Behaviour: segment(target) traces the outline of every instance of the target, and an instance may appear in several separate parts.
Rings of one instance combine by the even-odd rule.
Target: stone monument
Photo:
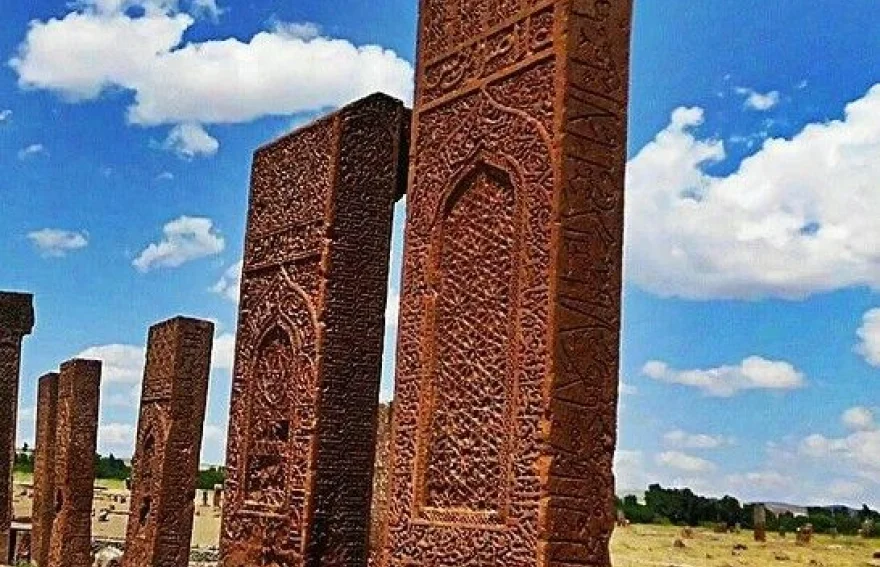
[[[55,439],[57,422],[58,389],[59,377],[58,373],[49,373],[39,379],[38,388],[38,399],[36,421],[36,442],[34,458],[32,521],[31,553],[32,563],[40,567],[47,567],[52,524],[55,514],[54,496],[55,492]]]
[[[150,330],[141,398],[137,438],[132,474],[132,492],[122,567],[188,567],[195,504],[194,497],[198,476],[214,329],[213,322],[178,317],[153,326]]]
[[[10,554],[10,533],[13,510],[13,484],[12,479],[17,429],[17,412],[21,350],[23,337],[31,333],[34,325],[33,297],[29,294],[6,292],[0,292],[0,561],[6,561]]]
[[[91,527],[100,388],[102,365],[100,361],[75,359],[62,364],[59,377],[58,390],[57,424],[55,438],[54,487],[53,501],[55,516],[52,524],[47,565],[51,567],[89,567],[91,563]]]
[[[283,566],[357,566],[366,564],[367,554],[377,406],[381,367],[390,240],[394,202],[404,190],[409,114],[402,103],[383,95],[373,95],[280,139],[255,152],[243,270],[227,452],[227,472],[221,533],[221,560],[224,567]]]
[[[616,443],[622,255],[631,0],[422,0],[402,291],[392,435],[391,503],[381,564],[386,567],[566,567],[609,567],[609,543],[615,520],[612,461]]]
[[[755,504],[753,513],[754,535],[754,540],[758,542],[766,542],[766,510],[764,504]]]

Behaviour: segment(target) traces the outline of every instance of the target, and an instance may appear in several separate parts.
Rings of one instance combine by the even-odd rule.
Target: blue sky
[[[634,29],[627,199],[627,246],[618,475],[620,489],[640,489],[649,482],[689,486],[708,495],[729,492],[742,498],[880,505],[880,377],[880,221],[880,90],[871,90],[880,80],[880,7],[870,0],[852,0],[845,11],[830,0],[711,2],[637,2]],[[36,377],[75,355],[105,359],[100,447],[124,455],[131,451],[147,326],[179,313],[213,319],[218,327],[203,460],[222,462],[235,316],[237,268],[241,253],[251,151],[259,145],[337,105],[378,89],[409,100],[414,56],[416,1],[320,2],[197,0],[39,0],[6,3],[0,37],[0,288],[35,292],[39,322],[25,346],[19,439],[32,439]],[[401,242],[400,205],[395,233],[391,296],[396,296]],[[390,317],[383,396],[390,397],[394,323]]]

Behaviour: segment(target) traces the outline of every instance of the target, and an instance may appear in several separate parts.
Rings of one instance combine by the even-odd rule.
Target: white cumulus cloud
[[[233,302],[239,302],[239,295],[243,262],[239,261],[228,268],[217,282],[211,287],[211,291],[220,295]]]
[[[750,356],[737,365],[729,365],[708,369],[677,370],[669,367],[666,363],[659,361],[649,361],[642,369],[643,374],[657,381],[697,388],[707,395],[715,397],[730,397],[746,390],[790,390],[800,388],[805,385],[804,375],[788,362],[768,360],[758,356]]]
[[[103,362],[102,371],[102,382],[134,384],[139,383],[142,379],[145,360],[145,349],[139,346],[120,344],[109,344],[90,347],[77,354],[74,358],[84,359],[99,360]]]
[[[0,110],[0,123],[4,123],[10,119],[13,113],[12,110],[7,109],[4,109]]]
[[[163,228],[163,239],[146,247],[132,263],[137,270],[144,273],[156,268],[171,268],[178,267],[190,261],[218,254],[225,249],[225,240],[216,230],[211,219],[183,216],[166,224]]]
[[[68,252],[78,250],[88,246],[88,236],[86,232],[71,231],[49,228],[39,230],[28,233],[27,237],[34,245],[39,250],[42,255],[52,257],[64,257]]]
[[[657,455],[655,459],[657,464],[675,469],[692,473],[701,473],[713,471],[716,468],[713,462],[678,451],[667,451]]]
[[[131,456],[134,451],[136,433],[136,429],[134,425],[130,423],[125,423],[112,422],[108,423],[101,423],[98,428],[98,452],[105,455],[111,453],[124,456]]]
[[[862,324],[856,331],[859,341],[854,349],[858,354],[862,355],[869,364],[880,367],[880,308],[876,308],[868,311],[863,315]]]
[[[235,335],[231,333],[226,333],[215,336],[214,340],[212,355],[212,368],[218,370],[232,370],[234,364],[235,346]]]
[[[856,407],[846,410],[841,417],[842,422],[853,431],[845,437],[830,437],[817,433],[805,437],[801,442],[799,448],[800,454],[816,459],[821,459],[834,464],[841,462],[849,463],[857,474],[876,483],[880,472],[880,430],[875,422],[873,413],[866,408]]]
[[[191,160],[196,157],[207,157],[215,155],[219,148],[219,142],[208,133],[200,123],[184,123],[176,126],[170,131],[166,139],[161,146],[165,150],[173,152],[183,159]]]
[[[844,412],[841,419],[845,426],[850,429],[859,431],[877,429],[874,413],[870,409],[863,407],[853,407]]]
[[[347,40],[325,37],[315,24],[274,22],[272,28],[248,38],[225,37],[199,41],[184,41],[184,36],[201,14],[216,16],[220,10],[214,0],[193,0],[189,2],[155,1],[95,0],[74,5],[74,10],[59,18],[32,22],[9,65],[17,72],[20,88],[50,90],[72,101],[95,100],[105,92],[128,91],[134,96],[126,116],[130,123],[146,126],[188,124],[189,131],[174,131],[167,143],[177,151],[193,150],[195,155],[211,155],[216,151],[215,140],[194,125],[247,122],[265,116],[284,116],[336,107],[379,90],[410,102],[414,72],[411,64],[392,51],[377,45],[356,45]],[[134,4],[144,9],[138,15],[127,9]]]
[[[689,433],[679,429],[675,429],[666,433],[663,438],[664,442],[671,446],[689,449],[715,449],[733,443],[728,438],[722,435],[713,435],[701,433]]]
[[[801,299],[812,294],[860,286],[880,290],[880,226],[873,213],[880,208],[880,160],[874,159],[880,152],[880,85],[871,88],[863,97],[847,105],[841,119],[808,124],[790,138],[770,138],[729,175],[717,176],[706,173],[706,166],[727,159],[723,142],[698,134],[705,117],[702,108],[676,108],[668,125],[627,164],[627,279],[660,296],[676,296],[691,299],[754,299],[768,297]]]

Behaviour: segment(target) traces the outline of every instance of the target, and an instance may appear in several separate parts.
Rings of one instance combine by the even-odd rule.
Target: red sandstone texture
[[[150,330],[141,399],[136,448],[133,466],[132,492],[123,567],[186,567],[189,563],[195,497],[211,360],[214,325],[207,321],[178,317],[153,326]]]
[[[352,566],[366,565],[374,456],[375,430],[383,341],[388,265],[393,204],[404,187],[409,115],[402,103],[383,95],[372,95],[256,151],[254,159],[233,382],[221,540],[222,563],[225,567]]]
[[[48,560],[51,531],[55,513],[54,501],[55,485],[55,473],[54,469],[59,377],[58,373],[50,373],[39,378],[36,432],[36,439],[33,483],[34,487],[32,511],[31,563],[43,567],[48,566]]]
[[[12,488],[12,468],[14,460],[16,435],[19,378],[22,341],[24,336],[31,333],[34,323],[33,299],[30,294],[0,292],[0,562],[6,562],[10,554],[10,531],[12,516],[13,493]]]
[[[373,481],[373,492],[371,510],[370,555],[370,565],[377,565],[378,555],[382,547],[382,528],[387,518],[389,488],[388,488],[390,453],[390,429],[392,409],[392,404],[381,404],[378,412],[376,444],[376,454]]]
[[[91,518],[95,469],[94,459],[96,452],[100,386],[102,365],[100,361],[88,360],[73,360],[62,364],[59,377],[57,419],[55,439],[54,488],[55,493],[53,499],[55,516],[51,532],[47,566],[52,567],[89,567],[91,563]]]
[[[631,0],[422,0],[417,77],[393,425],[390,510],[381,564],[386,567],[607,567],[610,563],[608,545],[614,522],[612,459],[615,450],[628,83]]]

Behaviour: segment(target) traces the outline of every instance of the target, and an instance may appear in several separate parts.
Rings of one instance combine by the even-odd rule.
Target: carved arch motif
[[[283,514],[297,519],[296,523],[301,525],[306,505],[304,495],[307,491],[307,472],[296,468],[296,460],[289,456],[311,452],[314,413],[313,408],[316,376],[315,357],[316,334],[315,313],[310,300],[304,291],[290,281],[283,272],[279,272],[275,283],[258,302],[252,323],[254,348],[245,357],[243,371],[250,376],[245,425],[249,441],[243,449],[243,504],[245,512],[261,515]]]
[[[512,454],[513,417],[515,409],[519,274],[523,227],[522,208],[510,164],[498,165],[478,150],[453,178],[439,204],[432,230],[429,257],[428,283],[430,290],[425,324],[429,339],[424,389],[425,407],[430,408],[421,422],[417,489],[421,520],[436,523],[494,524],[503,521],[509,506]]]

